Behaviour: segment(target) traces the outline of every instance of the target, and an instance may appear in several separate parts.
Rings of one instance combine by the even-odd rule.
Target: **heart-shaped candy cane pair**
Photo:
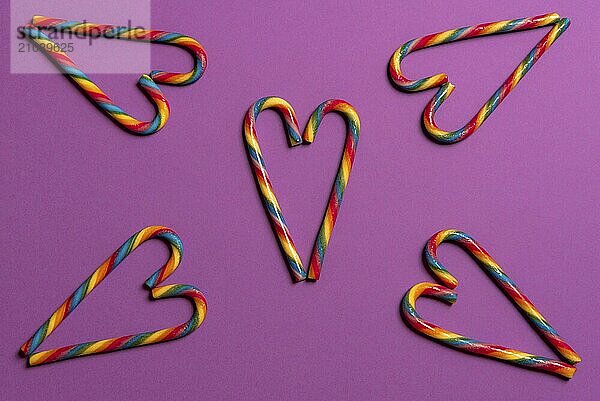
[[[151,226],[141,230],[130,238],[89,276],[63,303],[20,349],[22,355],[28,357],[28,364],[32,366],[68,359],[81,356],[120,350],[182,338],[197,329],[202,323],[205,317],[207,308],[205,297],[195,286],[185,284],[159,285],[171,275],[180,264],[183,250],[183,245],[178,235],[171,229],[159,226]],[[191,301],[193,308],[193,314],[188,321],[177,326],[153,331],[107,339],[81,343],[35,353],[35,351],[41,344],[82,301],[96,287],[132,252],[144,242],[154,238],[161,239],[170,246],[170,256],[166,263],[145,281],[145,286],[151,290],[152,299],[177,298],[185,298]]]
[[[401,311],[406,323],[421,334],[461,351],[493,358],[534,369],[548,372],[570,379],[577,370],[573,365],[581,361],[579,356],[558,334],[532,303],[484,249],[472,237],[458,230],[443,230],[431,237],[425,248],[425,260],[431,272],[443,285],[426,282],[417,284],[410,288],[402,300]],[[456,301],[456,293],[452,291],[459,283],[437,259],[437,248],[444,241],[454,242],[465,248],[480,264],[494,281],[511,300],[548,344],[568,363],[557,360],[535,355],[498,345],[481,342],[444,329],[423,319],[415,308],[416,300],[421,296],[426,296],[441,300],[451,304]]]
[[[120,126],[128,131],[138,135],[147,135],[155,133],[165,126],[170,114],[170,108],[167,100],[156,84],[163,84],[180,86],[192,84],[200,78],[206,69],[206,54],[203,48],[195,39],[178,33],[138,28],[89,23],[39,16],[33,16],[32,23],[22,28],[22,32],[39,46],[65,75],[102,110]],[[42,29],[72,33],[87,36],[103,36],[107,38],[134,40],[177,46],[187,51],[193,56],[194,65],[191,71],[183,73],[175,73],[158,70],[154,70],[149,74],[143,74],[138,81],[138,86],[153,103],[156,109],[157,113],[151,121],[141,121],[131,116],[118,106],[81,70],[77,66],[59,46],[40,30]]]
[[[252,168],[259,187],[264,204],[280,245],[285,255],[288,267],[294,283],[307,279],[315,280],[319,279],[325,253],[328,244],[335,224],[352,167],[359,138],[360,126],[359,118],[354,108],[347,102],[337,99],[328,100],[320,104],[312,114],[304,132],[301,136],[294,110],[288,102],[278,97],[265,97],[260,99],[251,106],[246,115],[244,122],[244,137]],[[308,144],[312,143],[323,118],[328,113],[335,112],[343,116],[347,123],[347,134],[343,153],[328,202],[326,211],[316,238],[307,275],[295,246],[289,229],[285,221],[267,172],[265,163],[259,145],[255,126],[257,116],[265,109],[274,109],[282,116],[291,147],[304,143]]]
[[[396,50],[389,63],[390,77],[401,90],[409,92],[417,92],[436,87],[441,87],[434,97],[425,107],[423,115],[423,122],[426,132],[434,139],[442,143],[453,143],[461,141],[474,133],[554,42],[568,27],[570,23],[569,19],[560,17],[557,13],[552,13],[533,17],[501,21],[470,26],[432,34],[409,41]],[[433,46],[487,35],[520,31],[543,27],[553,25],[552,29],[542,38],[500,87],[465,126],[455,131],[446,131],[439,128],[434,120],[435,113],[438,109],[454,90],[454,85],[448,81],[448,76],[444,73],[417,80],[411,80],[405,77],[400,68],[402,60],[411,52]]]

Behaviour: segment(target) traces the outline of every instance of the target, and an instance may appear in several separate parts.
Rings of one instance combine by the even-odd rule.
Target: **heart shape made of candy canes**
[[[179,33],[156,30],[148,30],[137,27],[125,27],[67,20],[42,16],[34,16],[31,23],[21,28],[22,34],[34,42],[54,63],[92,102],[118,125],[124,129],[136,135],[150,135],[162,129],[170,116],[170,106],[165,96],[157,84],[180,86],[192,84],[201,78],[206,68],[207,59],[205,50],[195,39]],[[131,116],[122,109],[87,76],[71,59],[61,47],[42,32],[42,29],[58,32],[94,37],[102,36],[106,38],[141,41],[178,47],[184,49],[193,57],[194,63],[193,68],[187,72],[170,72],[159,70],[152,71],[148,74],[143,74],[138,80],[138,86],[155,107],[156,114],[151,121],[141,121]]]
[[[459,142],[475,132],[554,42],[568,27],[570,23],[569,18],[561,18],[556,12],[539,16],[474,25],[428,35],[408,41],[394,52],[389,63],[389,69],[390,77],[402,91],[417,92],[436,87],[441,87],[434,97],[426,106],[423,113],[423,124],[426,132],[436,141],[447,144]],[[437,74],[423,79],[411,80],[405,77],[400,68],[402,60],[411,52],[433,46],[482,36],[528,30],[553,25],[552,28],[528,54],[506,80],[466,125],[456,131],[447,131],[440,129],[434,120],[434,116],[438,109],[454,90],[454,85],[448,81],[448,77],[445,73]]]
[[[121,350],[178,339],[188,335],[199,327],[204,320],[207,308],[205,296],[195,286],[185,284],[159,285],[171,275],[180,264],[183,250],[183,245],[178,235],[172,230],[166,227],[158,226],[151,226],[141,230],[132,236],[89,276],[63,303],[20,349],[21,355],[28,357],[29,366],[34,366],[82,356]],[[186,298],[192,303],[193,313],[190,319],[186,322],[173,327],[113,338],[76,344],[39,352],[34,352],[41,344],[84,299],[97,286],[134,250],[144,242],[154,238],[161,239],[170,246],[170,256],[166,263],[145,281],[145,285],[151,292],[152,299],[179,298]]]
[[[461,231],[451,229],[440,231],[430,238],[424,250],[426,264],[430,271],[443,285],[426,282],[417,284],[410,288],[403,298],[401,305],[401,313],[406,323],[419,333],[450,347],[469,353],[493,358],[533,369],[547,372],[570,379],[576,371],[575,364],[582,360],[579,356],[558,334],[532,303],[484,249],[472,237]],[[445,241],[453,242],[462,246],[475,258],[498,287],[502,290],[542,337],[557,353],[566,362],[535,355],[498,345],[478,341],[444,329],[423,319],[415,308],[416,300],[421,296],[426,296],[453,304],[456,300],[457,294],[452,291],[459,283],[437,259],[437,247]]]
[[[244,122],[244,137],[252,168],[267,212],[277,238],[284,253],[291,276],[295,283],[307,279],[317,281],[320,277],[325,252],[340,209],[344,193],[351,171],[359,138],[360,126],[359,118],[353,106],[342,100],[336,99],[328,100],[320,104],[312,114],[304,132],[301,137],[294,110],[288,102],[278,97],[264,97],[255,102],[247,112]],[[308,144],[312,143],[323,118],[327,113],[336,112],[345,118],[347,125],[346,141],[340,163],[328,202],[326,211],[316,238],[310,261],[308,272],[305,271],[271,184],[259,145],[255,125],[258,114],[267,109],[274,109],[282,116],[285,126],[289,142],[291,147],[304,143]]]

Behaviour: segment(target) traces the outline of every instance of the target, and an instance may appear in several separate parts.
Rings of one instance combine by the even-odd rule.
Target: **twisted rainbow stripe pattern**
[[[552,13],[533,17],[487,23],[450,30],[429,35],[408,41],[394,52],[389,63],[390,76],[399,89],[409,92],[417,92],[437,87],[441,87],[434,97],[426,106],[423,113],[423,121],[426,132],[434,139],[441,143],[456,143],[466,138],[475,132],[528,72],[537,61],[569,26],[570,22],[568,18],[561,18],[557,13]],[[454,90],[454,85],[448,81],[448,77],[445,73],[437,74],[423,79],[411,80],[405,77],[401,70],[401,62],[409,53],[422,49],[433,46],[482,36],[520,31],[543,27],[552,25],[552,29],[547,33],[527,55],[505,81],[467,124],[458,130],[452,131],[447,131],[440,129],[434,120],[434,116],[438,109]]]
[[[171,275],[180,264],[183,250],[183,245],[178,235],[172,230],[166,227],[158,226],[150,226],[139,231],[130,238],[89,276],[63,303],[20,349],[22,355],[28,357],[28,364],[32,366],[69,359],[76,357],[120,350],[168,341],[184,337],[198,328],[205,318],[207,308],[205,296],[194,286],[185,284],[159,285]],[[152,299],[159,299],[180,297],[187,298],[193,305],[193,314],[188,321],[177,326],[143,333],[81,343],[35,353],[35,351],[41,344],[83,300],[86,296],[104,280],[126,257],[144,242],[155,238],[163,240],[170,247],[170,256],[166,263],[145,281],[145,286],[151,290]]]
[[[244,137],[253,170],[261,195],[264,204],[280,245],[285,255],[287,264],[294,282],[302,281],[307,278],[315,281],[319,279],[324,257],[342,202],[345,189],[350,175],[359,138],[360,126],[359,118],[354,108],[347,102],[337,99],[328,100],[320,104],[312,114],[304,132],[301,137],[294,110],[288,102],[281,98],[275,97],[265,97],[260,99],[251,106],[246,115],[244,122]],[[265,109],[274,109],[282,116],[290,146],[294,146],[304,143],[309,144],[313,142],[317,131],[325,115],[331,112],[335,112],[343,116],[347,123],[347,132],[344,150],[328,202],[325,214],[318,232],[309,265],[308,274],[304,269],[301,259],[298,254],[288,227],[274,192],[259,145],[255,127],[257,115]]]
[[[451,347],[474,354],[486,356],[537,370],[549,372],[570,379],[576,371],[575,364],[582,360],[579,356],[558,334],[531,302],[485,250],[469,235],[459,230],[441,230],[429,239],[424,252],[427,265],[431,272],[444,286],[438,284],[425,282],[414,285],[403,298],[401,308],[403,316],[408,325],[420,333]],[[447,271],[437,258],[437,247],[446,240],[463,246],[477,260],[487,273],[535,328],[540,335],[567,363],[557,360],[535,355],[498,345],[481,342],[444,329],[423,319],[415,308],[416,300],[423,295],[444,301],[451,304],[456,301],[456,293],[452,291],[458,284],[456,278]]]
[[[192,38],[181,34],[156,30],[146,30],[138,28],[122,27],[81,22],[38,16],[34,16],[31,24],[22,27],[22,32],[41,48],[55,64],[93,102],[120,126],[126,130],[138,135],[150,135],[162,129],[168,120],[170,113],[169,103],[157,84],[162,84],[182,86],[196,82],[202,75],[206,67],[206,53],[200,44]],[[149,74],[143,74],[138,81],[138,86],[152,102],[156,110],[156,116],[151,121],[141,121],[128,114],[122,109],[89,78],[48,36],[43,33],[40,29],[46,29],[90,36],[97,36],[102,35],[108,38],[135,40],[177,46],[187,51],[193,56],[194,66],[191,71],[183,73],[175,73],[158,70],[154,70]]]

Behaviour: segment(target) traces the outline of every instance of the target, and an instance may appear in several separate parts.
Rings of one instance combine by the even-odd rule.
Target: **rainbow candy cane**
[[[570,22],[568,18],[561,18],[556,12],[539,16],[474,25],[437,33],[414,39],[406,43],[396,50],[389,63],[389,70],[391,78],[401,90],[409,92],[417,92],[437,87],[441,87],[434,97],[425,107],[423,115],[423,121],[425,129],[432,138],[442,143],[453,143],[461,141],[475,132],[513,89],[537,61],[569,26]],[[454,85],[450,83],[446,74],[437,74],[423,79],[411,80],[405,77],[400,68],[402,60],[410,53],[418,50],[433,46],[481,36],[520,31],[543,27],[552,25],[552,29],[545,35],[516,68],[500,87],[465,126],[455,131],[446,131],[439,128],[434,120],[435,113],[438,109],[454,90]]]
[[[571,378],[577,369],[572,365],[582,361],[579,356],[558,334],[537,309],[485,250],[471,237],[463,232],[456,230],[443,230],[431,237],[425,248],[425,259],[429,268],[435,277],[447,287],[427,282],[417,284],[408,291],[402,301],[401,310],[406,322],[417,331],[424,335],[451,347],[470,353],[489,357],[538,370],[549,372],[567,378]],[[546,340],[567,363],[544,357],[534,355],[502,346],[481,342],[444,329],[423,319],[415,308],[416,300],[421,296],[426,296],[441,300],[451,304],[456,301],[456,293],[452,291],[458,284],[456,278],[449,273],[437,259],[437,247],[445,241],[451,241],[461,245],[474,256],[488,274],[536,329],[539,334]]]
[[[92,101],[121,127],[133,133],[140,135],[147,135],[155,133],[165,126],[170,114],[170,108],[167,100],[156,84],[163,84],[180,86],[192,84],[201,77],[206,68],[206,53],[200,44],[193,38],[177,33],[155,30],[147,30],[143,29],[65,20],[40,16],[34,16],[31,24],[22,28],[23,33],[36,43],[51,59]],[[187,51],[193,56],[194,64],[192,71],[181,73],[176,73],[154,70],[148,75],[144,73],[138,81],[138,85],[145,94],[153,103],[158,113],[149,121],[141,121],[131,116],[115,104],[112,99],[101,90],[48,36],[43,33],[40,29],[47,29],[90,36],[97,36],[102,35],[108,38],[135,40],[177,46]]]
[[[20,349],[21,355],[29,357],[28,364],[32,366],[69,359],[76,357],[120,350],[168,341],[184,337],[198,328],[202,323],[205,317],[207,308],[205,296],[194,286],[185,284],[159,285],[171,275],[180,264],[183,250],[183,245],[178,235],[171,229],[160,226],[151,226],[141,230],[130,238],[89,276],[63,303]],[[34,353],[41,344],[66,318],[83,300],[98,285],[132,252],[143,243],[154,238],[160,239],[169,245],[171,253],[166,263],[145,281],[145,286],[151,290],[152,299],[158,299],[182,297],[191,301],[194,310],[191,318],[186,322],[174,327],[102,340],[92,341]]]
[[[251,106],[246,115],[244,122],[244,138],[254,172],[261,194],[262,198],[280,245],[284,253],[293,281],[298,282],[307,278],[317,281],[320,276],[324,255],[332,233],[342,201],[344,193],[352,167],[360,130],[360,121],[354,108],[347,102],[337,99],[328,100],[320,104],[311,116],[302,137],[300,136],[297,120],[292,106],[282,98],[274,97],[266,97],[260,99]],[[295,146],[304,143],[309,144],[313,142],[317,131],[325,115],[331,112],[336,112],[342,115],[347,121],[347,134],[342,157],[329,199],[326,211],[316,238],[307,275],[293,241],[290,231],[284,218],[270,181],[259,145],[255,126],[257,116],[266,109],[274,109],[282,116],[285,126],[290,146]]]

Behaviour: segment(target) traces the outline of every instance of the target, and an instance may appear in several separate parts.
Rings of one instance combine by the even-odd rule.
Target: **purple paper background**
[[[516,2],[482,1],[342,2],[338,1],[268,2],[203,4],[191,0],[153,2],[152,27],[183,32],[198,39],[208,51],[208,70],[202,79],[191,87],[162,87],[172,106],[171,120],[159,134],[139,139],[116,128],[61,75],[9,75],[8,41],[0,41],[3,115],[2,140],[2,266],[0,322],[0,398],[9,400],[104,399],[299,399],[592,400],[599,383],[597,264],[599,213],[597,102],[597,2]],[[271,94],[291,101],[302,127],[313,109],[324,99],[340,97],[354,104],[362,122],[361,138],[345,199],[325,260],[322,278],[317,284],[292,284],[261,204],[242,143],[243,114],[255,99]],[[191,336],[175,342],[30,368],[17,355],[18,347],[93,270],[136,230],[156,223],[174,228],[186,244],[182,266],[167,282],[195,284],[209,300],[206,322]],[[437,229],[459,227],[480,241],[584,360],[571,381],[451,350],[413,333],[402,322],[398,311],[401,297],[413,283],[432,280],[420,261],[423,244]],[[435,91],[408,95],[395,89],[386,78],[388,58],[404,41],[429,33],[487,21],[535,15],[553,11],[572,18],[572,25],[476,134],[455,146],[441,146],[429,141],[420,129],[420,114]],[[258,131],[274,185],[303,260],[307,261],[342,149],[344,124],[340,117],[327,117],[314,145],[288,150],[278,116],[270,111],[259,116]],[[149,301],[140,283],[166,259],[167,249],[158,241],[149,242],[128,258],[45,343],[40,349],[169,326],[187,319],[190,308],[184,300]],[[410,78],[446,71],[458,88],[438,113],[441,127],[458,128],[474,113],[548,29],[477,39],[419,52],[408,58],[404,66]],[[554,355],[466,253],[454,246],[444,246],[439,257],[460,280],[458,303],[451,308],[431,300],[420,301],[419,311],[430,320],[462,334],[548,356]],[[96,75],[96,82],[133,115],[149,119],[153,110],[135,86],[137,75]],[[153,65],[166,70],[187,68],[188,55],[175,49],[153,46]],[[1,5],[2,35],[7,38],[8,4]]]

